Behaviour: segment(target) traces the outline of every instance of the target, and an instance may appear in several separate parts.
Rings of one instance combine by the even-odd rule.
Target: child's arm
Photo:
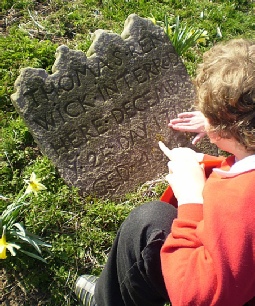
[[[251,171],[230,179],[222,179],[213,174],[206,182],[204,190],[204,205],[190,203],[178,207],[178,218],[174,220],[171,232],[161,250],[162,271],[170,299],[173,305],[225,305],[238,306],[243,305],[255,295],[255,249],[253,240],[255,236],[254,218],[255,212],[255,196],[254,191],[255,171]]]

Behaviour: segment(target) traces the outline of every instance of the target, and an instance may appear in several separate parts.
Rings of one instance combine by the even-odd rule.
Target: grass
[[[0,4],[0,131],[0,194],[14,200],[24,187],[24,178],[28,178],[33,170],[40,177],[48,189],[32,199],[32,204],[20,217],[28,229],[41,236],[53,246],[50,251],[45,250],[44,255],[47,259],[47,265],[21,255],[1,260],[0,301],[5,306],[12,300],[13,305],[78,305],[71,290],[75,279],[80,273],[92,273],[99,274],[104,264],[113,239],[119,226],[134,207],[146,201],[159,197],[164,188],[164,184],[144,185],[134,194],[128,194],[121,204],[92,198],[80,198],[77,191],[73,188],[67,187],[52,164],[40,151],[26,127],[15,111],[10,99],[13,89],[14,82],[19,74],[20,68],[29,66],[43,68],[50,72],[55,59],[55,51],[58,45],[64,44],[73,49],[87,51],[91,43],[91,33],[100,27],[120,34],[128,14],[135,13],[143,17],[153,17],[158,21],[163,21],[166,15],[171,26],[178,15],[182,24],[207,30],[209,38],[206,45],[197,45],[187,50],[182,57],[190,75],[194,76],[196,64],[201,61],[202,54],[218,41],[237,37],[254,38],[255,31],[254,12],[255,14],[254,1],[186,0],[115,0],[84,1],[80,0],[67,1],[53,0],[49,1],[17,0],[2,0]],[[4,209],[8,202],[0,200],[0,212]],[[219,28],[222,36],[216,35]]]

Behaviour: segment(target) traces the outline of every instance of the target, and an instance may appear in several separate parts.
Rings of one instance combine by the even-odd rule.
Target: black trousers
[[[166,238],[170,232],[172,222],[177,215],[177,211],[172,205],[159,201],[156,201],[144,204],[133,210],[121,226],[118,232],[109,255],[108,260],[102,272],[96,285],[95,294],[95,299],[98,306],[160,306],[169,301],[161,271],[160,250]]]

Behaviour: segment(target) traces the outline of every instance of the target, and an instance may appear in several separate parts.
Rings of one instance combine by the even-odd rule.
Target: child
[[[76,283],[75,290],[83,305],[114,306],[159,306],[170,300],[173,306],[199,305],[242,306],[255,296],[255,110],[255,42],[242,39],[236,39],[215,46],[204,54],[203,64],[199,66],[195,83],[197,90],[197,106],[205,118],[204,127],[211,142],[215,144],[221,149],[232,154],[227,158],[204,155],[187,148],[178,148],[170,150],[160,145],[169,158],[167,179],[169,186],[160,200],[145,204],[133,210],[118,232],[105,267],[99,278],[86,275],[79,277]],[[178,205],[177,209],[168,203]]]

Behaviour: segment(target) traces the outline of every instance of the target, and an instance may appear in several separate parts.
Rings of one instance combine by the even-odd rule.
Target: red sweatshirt
[[[240,306],[244,304],[255,296],[255,170],[251,170],[232,177],[222,177],[215,172],[211,173],[206,181],[203,193],[204,205],[193,203],[181,205],[178,209],[178,215],[172,225],[171,233],[166,240],[161,250],[162,271],[168,293],[173,306],[181,305],[206,306],[214,305],[227,306]],[[215,166],[228,171],[234,163],[234,157],[232,156],[224,160],[217,158]],[[160,199],[170,203],[175,201],[170,186]],[[204,159],[211,158],[207,154]],[[212,170],[206,168],[206,173]]]

